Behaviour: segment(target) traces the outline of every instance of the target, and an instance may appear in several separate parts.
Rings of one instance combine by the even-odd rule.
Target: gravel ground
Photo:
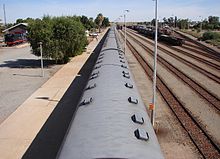
[[[10,47],[12,48],[0,48],[0,105],[0,123],[2,122],[12,113],[34,92],[54,74],[62,65],[50,65],[47,61],[47,65],[45,62],[45,76],[41,78],[41,74],[40,63],[39,58],[30,53],[31,48],[28,46],[25,47],[21,48]]]
[[[220,74],[219,70],[216,69],[212,67],[208,66],[205,63],[201,62],[189,57],[190,56],[184,55],[183,54],[173,50],[172,49],[168,49],[168,48],[163,46],[163,48],[172,52],[176,55],[192,63],[193,64],[202,68],[208,72],[212,73],[216,75],[220,76]],[[189,52],[191,55],[192,53],[192,51],[186,51]],[[180,46],[179,49],[181,48]],[[219,66],[219,63],[218,64]]]
[[[195,117],[203,124],[203,128],[209,133],[216,142],[220,145],[220,136],[219,132],[220,128],[220,117],[218,113],[207,104],[205,100],[204,100],[187,85],[185,84],[181,81],[175,76],[164,68],[158,63],[158,67],[157,71],[158,73],[162,78],[171,90],[175,93],[178,98],[193,115]],[[165,59],[170,62],[175,66],[190,76],[192,75],[195,80],[200,82],[210,89],[214,89],[211,91],[215,91],[215,95],[216,94],[220,95],[219,85],[218,85],[207,78],[208,79],[204,79],[205,77],[191,68],[160,51],[158,51],[158,54],[161,55]],[[143,53],[143,54],[146,58],[152,67],[153,65],[153,61],[152,57],[151,57],[145,53]],[[145,44],[150,48],[153,48],[149,44]],[[145,51],[141,48],[139,48],[140,52],[141,52]],[[204,81],[201,80],[206,80]]]
[[[180,62],[169,55],[158,50],[159,54],[167,60],[171,62],[175,66],[182,71],[187,75],[199,83],[205,88],[215,95],[220,98],[220,88],[219,84],[212,80],[211,80],[207,77],[199,72],[188,66],[187,65]],[[203,68],[208,71],[212,72],[212,73],[217,75],[220,76],[220,72],[210,68],[199,62],[197,62],[189,57],[180,54],[182,53],[176,53],[177,55],[182,57],[186,59]],[[153,46],[150,45],[145,42],[143,43],[151,49],[153,49]],[[143,40],[139,39],[139,40],[143,42]],[[170,50],[169,48],[168,50]],[[172,52],[174,52],[173,50]]]
[[[156,108],[157,135],[162,151],[166,159],[179,159],[202,158],[193,144],[189,138],[187,134],[178,121],[170,109],[159,94],[157,94],[157,110]],[[130,51],[127,51],[126,57],[128,61],[129,65],[134,77],[134,79],[141,95],[144,102],[146,106],[151,102],[152,98],[152,83],[148,77],[146,76],[144,71]]]

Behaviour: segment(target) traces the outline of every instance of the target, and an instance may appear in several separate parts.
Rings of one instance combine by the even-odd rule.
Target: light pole
[[[201,17],[200,27],[200,31],[202,31],[202,18],[203,20],[202,16],[199,16],[200,19]]]
[[[129,12],[129,10],[124,10],[124,23],[125,31],[124,29],[125,34],[124,32],[125,37],[124,44],[124,53],[126,53],[126,12]]]
[[[153,83],[153,96],[151,108],[151,122],[154,127],[155,118],[155,114],[156,102],[156,78],[157,62],[157,42],[158,26],[158,14],[157,16],[158,10],[158,0],[155,0],[155,40],[154,55],[154,68]]]
[[[42,42],[39,42],[40,47],[41,61],[41,76],[44,77],[44,73],[43,64],[43,57],[42,53],[43,55],[42,50]]]
[[[4,17],[5,27],[7,23],[6,20],[6,13],[5,8],[5,4],[3,4]]]

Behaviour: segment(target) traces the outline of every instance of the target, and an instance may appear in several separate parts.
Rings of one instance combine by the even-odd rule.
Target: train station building
[[[13,26],[2,31],[4,34],[26,34],[27,32],[27,28],[28,24],[26,23],[21,23],[17,24]]]

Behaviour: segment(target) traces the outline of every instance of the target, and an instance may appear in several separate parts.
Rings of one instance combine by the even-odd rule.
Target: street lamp
[[[43,63],[43,59],[42,46],[42,42],[39,42],[40,47],[41,61],[41,76],[44,77],[44,71],[43,66],[44,68]]]
[[[157,61],[157,42],[158,26],[158,14],[157,16],[158,12],[158,0],[154,0],[155,2],[155,40],[154,55],[154,68],[153,83],[153,97],[151,107],[151,122],[154,127],[155,118],[155,114],[156,102],[156,77]]]
[[[175,28],[175,15],[174,14],[170,15],[173,17],[173,28]]]
[[[124,32],[125,37],[124,44],[124,54],[126,51],[126,12],[129,12],[129,10],[124,10],[124,23],[125,31],[124,29],[125,34]]]
[[[199,16],[200,19],[201,17],[200,27],[200,31],[202,31],[202,20],[203,20],[202,16]]]

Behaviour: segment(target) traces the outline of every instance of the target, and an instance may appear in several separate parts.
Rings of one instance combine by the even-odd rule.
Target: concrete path
[[[95,48],[107,30],[99,36],[98,41],[95,39],[87,46],[87,51],[80,55],[73,58],[70,62],[65,65],[52,77],[35,92],[14,112],[0,125],[0,153],[1,159],[17,159],[21,158],[37,134],[44,124],[47,119],[58,103],[74,79],[77,75],[79,71],[91,54],[90,54]]]
[[[28,44],[23,44],[19,45],[24,47],[22,48],[14,48],[17,46],[0,48],[0,124],[6,119],[29,97],[51,77],[64,65],[57,65],[48,60],[44,60],[44,77],[41,77],[41,72],[40,61],[39,57],[32,54],[30,46],[24,46]]]

